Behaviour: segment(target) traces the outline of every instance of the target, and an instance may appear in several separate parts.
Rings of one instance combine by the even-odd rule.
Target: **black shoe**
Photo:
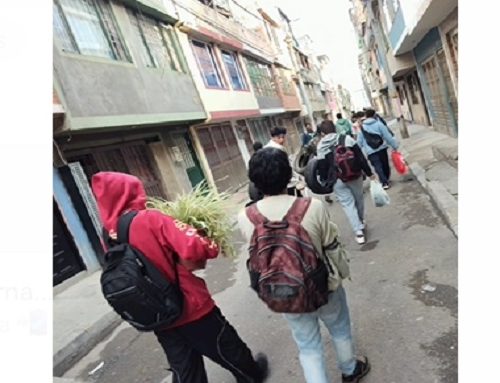
[[[257,380],[257,383],[261,383],[265,381],[267,378],[269,374],[268,360],[267,356],[263,353],[259,353],[257,354],[256,355],[256,362],[259,368],[260,372],[259,376],[260,376],[259,380]]]
[[[358,359],[356,365],[356,366],[352,374],[348,376],[342,374],[342,382],[345,383],[357,383],[370,371],[370,367],[371,367],[366,356],[365,356],[361,358],[365,360]]]

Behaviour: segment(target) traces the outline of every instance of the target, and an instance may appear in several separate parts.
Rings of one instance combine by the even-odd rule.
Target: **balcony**
[[[304,82],[309,83],[315,84],[320,82],[320,78],[318,73],[314,70],[312,70],[304,68],[300,68],[300,73],[302,77]]]
[[[415,2],[413,6],[405,8],[404,19],[401,13],[401,9],[397,12],[390,35],[391,44],[394,54],[399,55],[410,51],[415,48],[424,37],[430,29],[441,23],[458,5],[458,0],[427,0],[423,1]]]
[[[255,49],[264,57],[274,57],[275,53],[269,41],[264,29],[263,21],[253,29],[240,23],[233,18],[223,15],[217,10],[203,4],[196,0],[183,0],[178,6],[180,20],[184,22],[184,26],[188,27],[196,32],[211,31],[222,35],[222,39],[227,36],[240,42],[246,45],[246,48]]]
[[[399,77],[403,75],[410,70],[415,67],[415,62],[413,54],[410,52],[399,56],[395,56],[389,51],[386,56],[390,72],[393,78],[395,77]]]

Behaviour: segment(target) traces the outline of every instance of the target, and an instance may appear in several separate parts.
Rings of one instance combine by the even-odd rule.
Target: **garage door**
[[[133,175],[137,177],[143,182],[146,193],[149,196],[161,197],[165,198],[165,196],[155,163],[149,148],[145,142],[135,142],[131,143],[125,143],[119,146],[112,146],[90,149],[78,154],[68,154],[68,162],[80,162],[90,183],[92,175],[100,171],[110,171],[121,172]]]
[[[449,73],[446,67],[442,68],[440,66],[446,65],[444,56],[444,52],[441,48],[438,52],[422,65],[427,86],[430,92],[430,102],[433,113],[433,125],[436,130],[449,135],[455,135],[456,127],[454,114],[456,114],[457,108],[457,103],[454,95],[453,88],[450,87],[451,81],[447,81],[443,73]]]
[[[239,149],[231,124],[222,124],[220,125],[215,125],[200,127],[196,129],[198,135],[210,168],[216,187],[219,192],[230,192],[234,191],[248,182],[247,177],[247,170]]]

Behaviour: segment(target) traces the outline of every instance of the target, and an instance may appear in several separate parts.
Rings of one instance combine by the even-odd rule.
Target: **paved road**
[[[395,176],[394,187],[389,190],[391,205],[381,208],[374,208],[367,194],[366,198],[368,230],[367,243],[361,247],[355,243],[346,219],[337,203],[327,207],[340,227],[342,239],[351,253],[352,281],[346,284],[358,353],[369,355],[373,369],[363,382],[370,383],[457,383],[457,241],[442,219],[425,192],[416,181]],[[220,259],[212,263],[204,273],[217,302],[226,316],[239,331],[252,350],[265,352],[269,355],[272,371],[269,382],[299,383],[304,381],[293,340],[284,320],[280,316],[267,310],[248,287],[248,276],[244,266],[245,256],[243,252],[237,260]],[[75,377],[87,382],[154,383],[170,382],[165,357],[151,334],[139,334],[124,324],[64,376]],[[207,368],[210,382],[219,383],[234,382],[232,375],[207,360]],[[335,365],[335,356],[327,332],[323,331],[326,352],[332,382],[340,382],[340,374]],[[103,366],[89,376],[103,362]]]

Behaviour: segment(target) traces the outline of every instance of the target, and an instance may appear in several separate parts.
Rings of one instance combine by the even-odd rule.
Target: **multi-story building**
[[[67,163],[79,163],[88,178],[100,170],[123,171],[138,176],[144,183],[148,194],[172,198],[178,193],[186,191],[204,178],[188,129],[191,124],[207,119],[205,112],[174,28],[176,20],[174,13],[158,1],[138,2],[99,0],[54,0],[54,85],[66,111],[65,124],[54,133],[55,141]]]
[[[54,222],[68,222],[66,234],[71,234],[75,245],[70,245],[71,241],[65,241],[66,253],[79,253],[84,262],[69,261],[53,262],[62,265],[53,283],[59,283],[70,275],[65,270],[93,269],[98,265],[100,225],[89,187],[90,176],[100,171],[120,171],[135,175],[143,181],[148,195],[173,198],[179,193],[189,190],[205,177],[199,162],[188,128],[192,124],[206,119],[206,115],[175,31],[175,10],[166,8],[161,1],[53,0],[54,53],[54,88],[65,114],[54,119]]]
[[[319,65],[319,69],[320,79],[326,100],[327,106],[327,113],[331,115],[332,117],[338,113],[342,113],[339,103],[337,99],[337,94],[335,88],[334,82],[332,78],[332,68],[330,59],[328,55],[325,54],[317,56],[317,60]]]
[[[402,0],[351,0],[352,6],[349,14],[358,34],[360,53],[359,60],[363,81],[370,94],[372,101],[378,109],[384,113],[420,123],[432,125],[434,129],[453,136],[457,136],[458,128],[457,86],[458,78],[458,66],[457,62],[458,50],[458,9],[456,0],[422,0],[418,1]]]
[[[289,60],[284,59],[285,54],[283,29],[277,21],[263,10],[249,4],[244,8],[227,3],[215,5],[193,0],[182,0],[177,2],[178,13],[180,20],[180,39],[196,85],[208,116],[205,122],[190,127],[199,151],[205,153],[201,157],[205,172],[211,182],[221,190],[233,190],[247,182],[245,167],[253,151],[251,143],[258,140],[264,144],[270,140],[270,129],[274,126],[284,126],[288,132],[287,146],[292,153],[299,149],[299,134],[295,122],[300,112],[300,102],[293,82]]]

